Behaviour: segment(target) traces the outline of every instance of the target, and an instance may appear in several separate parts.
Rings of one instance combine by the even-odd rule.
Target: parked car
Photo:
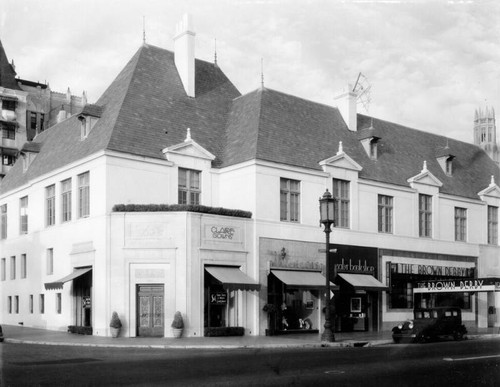
[[[451,337],[455,340],[461,340],[467,332],[466,328],[462,323],[461,309],[457,307],[434,307],[436,308],[418,309],[414,309],[414,319],[405,321],[392,329],[392,336],[395,343],[403,341],[418,342],[424,342],[438,339],[439,338]]]
[[[4,338],[2,328],[0,324],[0,342],[3,342],[4,340]]]

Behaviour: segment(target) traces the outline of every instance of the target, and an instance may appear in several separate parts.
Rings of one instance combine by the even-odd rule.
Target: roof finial
[[[343,148],[343,146],[342,141],[339,141],[339,146],[338,150],[337,155],[339,155],[343,153],[344,153]]]
[[[191,141],[191,135],[190,128],[187,128],[187,130],[186,139],[184,141],[186,142]]]
[[[143,16],[143,44],[147,43],[146,42],[146,37],[145,22],[145,16]]]
[[[491,175],[491,179],[490,186],[491,187],[495,186],[495,182],[494,175]]]
[[[263,62],[263,58],[261,58],[261,88],[264,88],[264,71]]]
[[[215,37],[214,42],[214,65],[217,65],[217,41]]]
[[[423,168],[421,172],[426,172],[428,171],[427,167],[427,163],[424,159],[423,166]]]

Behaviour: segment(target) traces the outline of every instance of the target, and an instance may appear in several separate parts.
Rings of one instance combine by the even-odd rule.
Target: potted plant
[[[275,331],[275,327],[276,323],[275,322],[277,309],[276,305],[270,303],[266,303],[263,308],[263,311],[267,313],[268,329],[265,330],[266,334],[266,336],[270,336],[274,335]]]
[[[182,315],[180,311],[176,311],[174,315],[174,318],[171,325],[173,335],[175,338],[179,338],[182,336],[184,325],[183,319]]]
[[[119,335],[122,325],[121,321],[116,311],[115,310],[112,314],[112,317],[110,322],[110,326],[112,337],[115,338]]]

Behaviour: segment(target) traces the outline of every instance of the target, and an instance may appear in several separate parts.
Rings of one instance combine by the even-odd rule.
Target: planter
[[[183,330],[182,328],[178,329],[176,328],[172,328],[173,337],[176,338],[180,338],[182,336]]]
[[[117,338],[119,336],[120,332],[120,328],[116,328],[110,327],[112,337],[115,338]]]

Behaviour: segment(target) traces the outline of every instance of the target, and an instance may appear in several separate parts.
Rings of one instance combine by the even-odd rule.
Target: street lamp
[[[326,263],[325,267],[326,289],[325,322],[324,327],[325,329],[321,337],[321,341],[334,342],[335,338],[330,321],[330,289],[329,266],[329,244],[331,228],[331,224],[335,226],[335,203],[336,199],[332,197],[331,193],[327,190],[319,200],[320,214],[320,222],[325,226],[324,230],[326,237],[326,250],[325,257]]]

